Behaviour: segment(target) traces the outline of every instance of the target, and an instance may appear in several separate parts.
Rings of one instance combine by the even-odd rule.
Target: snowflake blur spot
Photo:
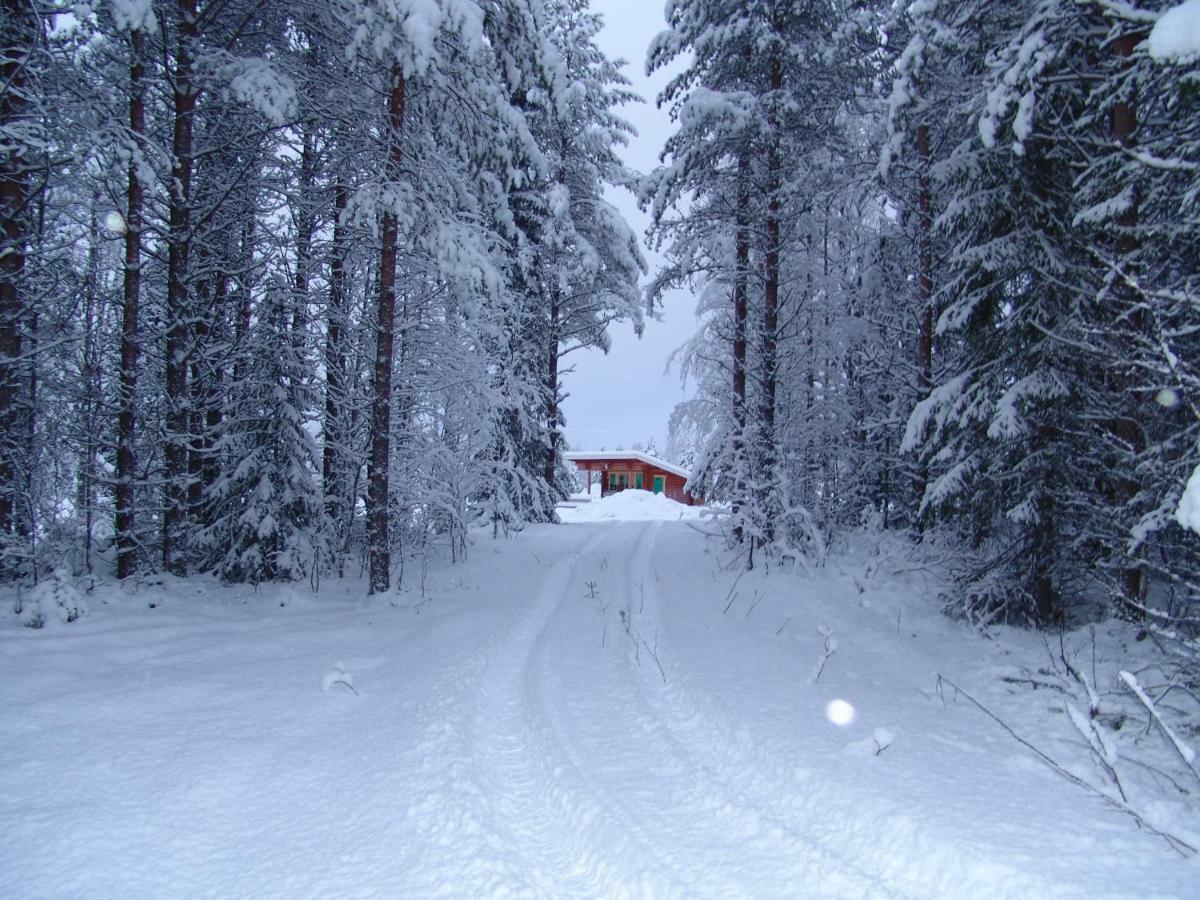
[[[1157,392],[1155,399],[1158,404],[1165,408],[1173,408],[1179,404],[1179,398],[1177,392],[1171,388],[1164,388]]]
[[[856,713],[854,708],[849,702],[840,699],[836,699],[829,702],[826,707],[826,715],[830,722],[836,725],[843,726],[849,725],[854,720]]]
[[[111,233],[115,235],[120,235],[125,233],[126,227],[125,219],[120,212],[113,210],[105,215],[103,222],[105,228]]]

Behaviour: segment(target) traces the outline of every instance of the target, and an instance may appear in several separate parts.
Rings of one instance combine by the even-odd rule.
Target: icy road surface
[[[92,615],[67,627],[0,630],[0,895],[7,898],[322,897],[1136,897],[1198,895],[1200,869],[1037,764],[974,710],[935,693],[936,670],[947,665],[967,681],[996,649],[957,633],[926,604],[881,593],[866,607],[845,578],[745,577],[736,586],[713,543],[684,521],[587,522],[531,529],[509,542],[477,538],[466,565],[434,567],[393,600],[354,600],[346,586],[265,590],[259,596],[209,583],[183,582],[92,600]],[[813,676],[832,639],[835,646],[816,684]]]

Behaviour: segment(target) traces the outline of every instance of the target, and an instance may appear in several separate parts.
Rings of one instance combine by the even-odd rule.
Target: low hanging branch
[[[1164,722],[1154,703],[1144,691],[1133,674],[1123,670],[1119,672],[1120,678],[1146,708],[1165,736],[1193,776],[1200,782],[1200,771],[1196,767],[1194,750],[1174,733],[1172,729]]]
[[[952,681],[939,674],[938,681],[947,684],[1000,726],[1014,739],[1033,753],[1052,770],[1072,783],[1103,800],[1109,805],[1131,817],[1139,827],[1165,840],[1176,852],[1185,857],[1191,857],[1197,855],[1197,848],[1177,836],[1154,827],[1147,822],[1144,817],[1122,800],[1112,796],[1072,773],[1043,751],[1018,734],[1005,722],[989,709]]]

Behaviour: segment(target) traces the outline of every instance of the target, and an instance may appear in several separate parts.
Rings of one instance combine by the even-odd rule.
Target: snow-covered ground
[[[128,594],[96,592],[83,619],[34,631],[7,619],[0,632],[0,897],[264,897],[1196,897],[1200,869],[1137,824],[1051,771],[937,676],[950,679],[1049,752],[1085,760],[1054,690],[1032,690],[1015,675],[1050,682],[1042,636],[1016,633],[986,641],[938,614],[929,576],[863,542],[815,573],[736,574],[700,522],[648,520],[533,527],[510,541],[477,538],[465,565],[437,565],[392,599],[360,600],[361,582],[252,592],[204,582],[168,582]],[[1159,810],[1182,837],[1198,838],[1194,824]]]
[[[598,492],[594,491],[591,497],[575,498],[560,506],[558,511],[561,520],[566,523],[576,523],[602,521],[675,521],[685,519],[698,519],[706,512],[704,507],[681,504],[662,495],[643,490],[626,490],[601,499]]]

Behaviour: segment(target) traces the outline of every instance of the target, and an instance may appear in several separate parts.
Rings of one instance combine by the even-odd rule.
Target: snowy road
[[[619,522],[532,529],[512,542],[479,540],[466,565],[436,568],[393,605],[279,591],[246,604],[229,589],[186,583],[165,590],[161,608],[146,610],[143,597],[127,598],[57,632],[0,631],[1,737],[9,762],[0,769],[0,895],[7,897],[426,897],[430,896],[669,897],[1187,896],[1195,869],[1175,861],[1156,843],[994,742],[975,717],[921,694],[932,667],[919,643],[947,625],[932,616],[906,629],[838,595],[828,580],[798,592],[794,577],[733,584],[704,538],[682,523]],[[824,718],[825,702],[840,695],[854,698],[860,721],[843,729]],[[810,678],[822,641],[817,624],[844,636],[818,685]],[[337,663],[355,686],[320,686]],[[883,733],[897,741],[885,754],[869,743]]]

